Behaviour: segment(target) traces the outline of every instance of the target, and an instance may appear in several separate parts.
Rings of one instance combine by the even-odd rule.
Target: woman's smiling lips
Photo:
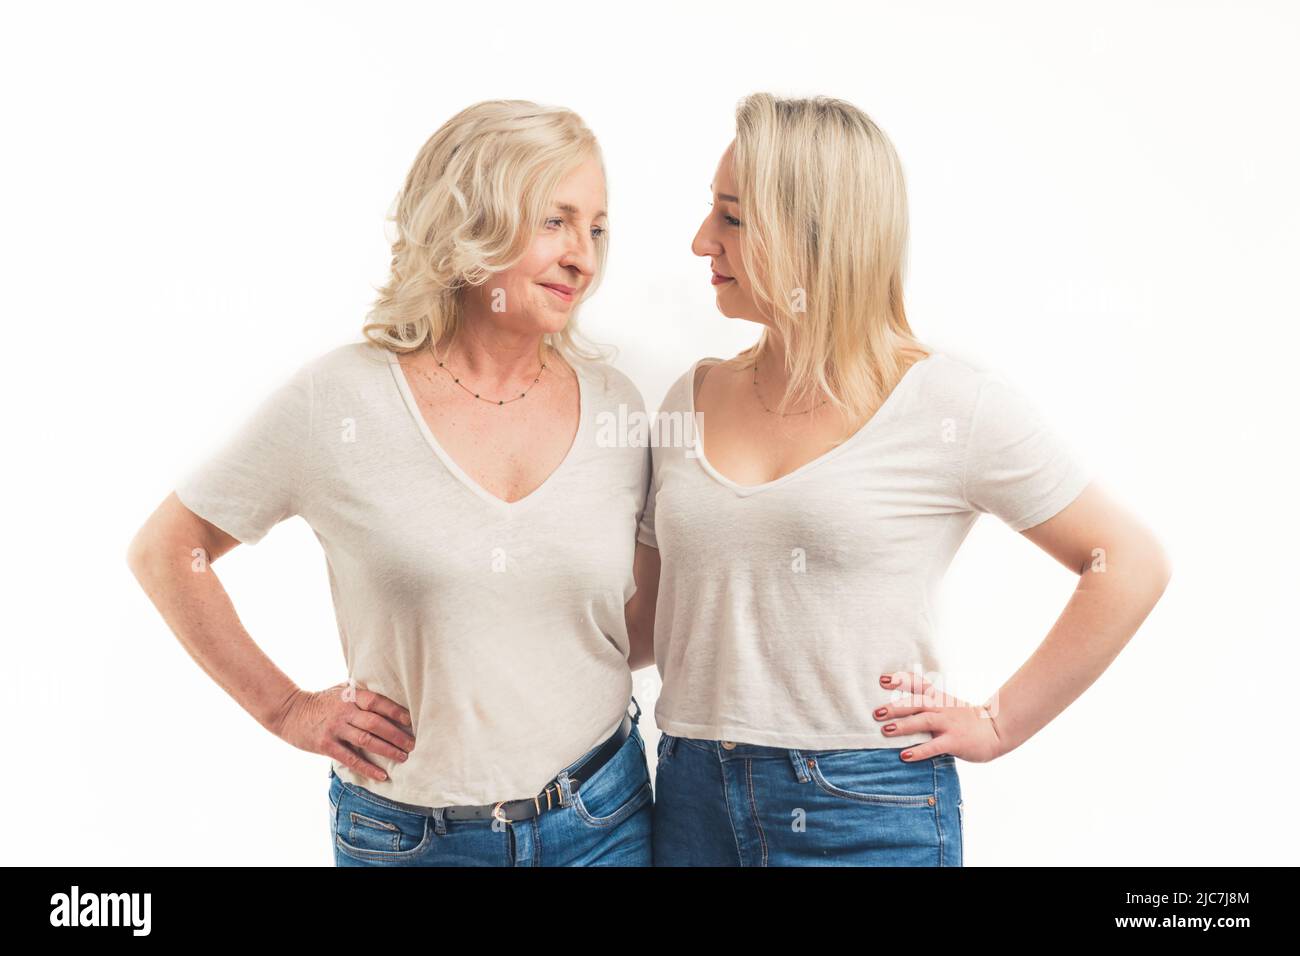
[[[734,277],[722,275],[713,270],[711,282],[714,285],[719,285],[726,282],[732,281]]]
[[[572,301],[576,290],[572,287],[560,284],[554,284],[542,283],[543,286],[565,301]]]

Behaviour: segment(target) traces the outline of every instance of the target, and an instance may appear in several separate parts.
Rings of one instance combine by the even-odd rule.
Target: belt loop
[[[445,837],[447,830],[444,817],[444,808],[440,807],[433,807],[431,810],[431,815],[433,819],[436,835]]]
[[[571,782],[568,771],[564,770],[559,773],[555,779],[558,792],[558,806],[565,807],[571,804],[572,800],[572,795]]]
[[[642,713],[642,711],[634,695],[631,698],[631,703],[636,707],[636,712],[632,719],[634,724],[637,724]]]
[[[794,769],[797,778],[800,783],[806,783],[811,780],[811,776],[808,771],[806,759],[798,749],[790,749],[788,753]]]

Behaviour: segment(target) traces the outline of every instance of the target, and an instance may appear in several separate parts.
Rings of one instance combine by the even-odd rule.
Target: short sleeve
[[[995,514],[1017,533],[1052,518],[1077,498],[1092,478],[1092,467],[1055,431],[1023,393],[1000,379],[990,378],[979,387],[972,415],[963,481],[963,498],[972,511]]]
[[[174,492],[188,509],[246,544],[256,544],[275,524],[301,512],[304,476],[307,468],[313,403],[313,376],[310,366],[304,366],[267,397],[217,451],[181,479]]]

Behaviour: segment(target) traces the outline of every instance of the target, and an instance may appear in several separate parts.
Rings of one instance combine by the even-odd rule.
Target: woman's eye
[[[548,229],[553,228],[552,224],[555,224],[555,228],[563,226],[564,220],[559,217],[555,217],[546,220],[545,225]],[[592,227],[592,237],[596,239],[604,238],[607,231],[604,227]]]
[[[727,224],[731,226],[737,226],[741,225],[740,221],[734,217],[724,213],[723,212],[722,217]],[[711,200],[708,204],[711,208],[715,205]]]

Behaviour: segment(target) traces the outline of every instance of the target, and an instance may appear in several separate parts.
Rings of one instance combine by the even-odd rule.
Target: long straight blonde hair
[[[367,316],[362,333],[372,342],[399,353],[432,346],[458,330],[463,319],[462,290],[486,283],[492,274],[509,268],[525,254],[529,244],[546,217],[547,207],[559,182],[589,157],[596,158],[604,175],[604,163],[596,138],[574,111],[521,100],[490,100],[470,105],[443,124],[422,146],[387,217],[396,225],[389,276]],[[607,260],[607,232],[596,240],[596,272],[562,332],[543,335],[538,356],[548,344],[571,364],[605,357],[605,352],[581,336],[576,327],[577,308],[598,288]]]
[[[737,107],[733,161],[743,224],[740,249],[756,303],[767,310],[784,343],[790,383],[778,411],[809,402],[821,392],[851,423],[861,423],[875,412],[912,363],[930,354],[910,330],[904,309],[903,290],[908,234],[908,214],[903,169],[891,141],[865,113],[846,101],[826,97],[778,98],[766,92],[745,97]],[[731,361],[748,364],[772,354],[771,330],[765,328],[756,344]]]

